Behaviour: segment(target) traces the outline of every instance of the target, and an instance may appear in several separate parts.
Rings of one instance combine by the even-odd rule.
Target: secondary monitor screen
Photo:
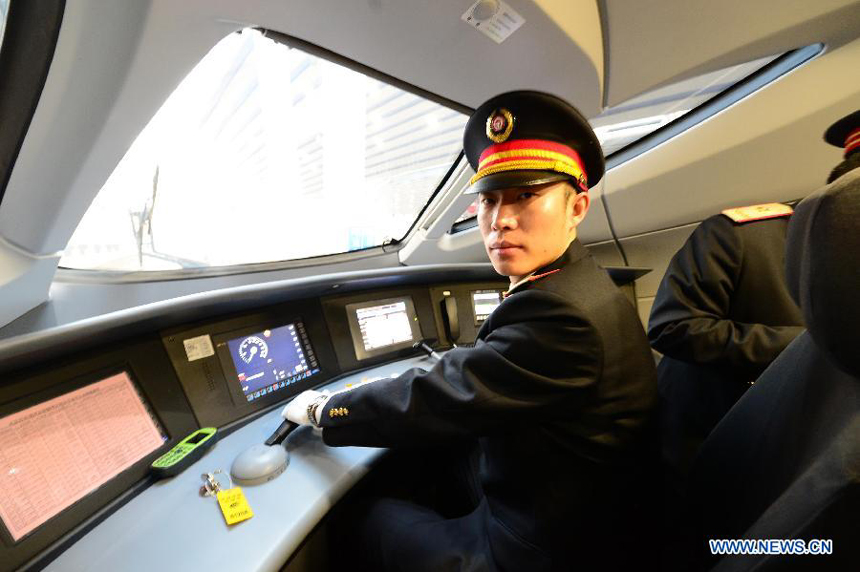
[[[481,290],[472,292],[472,301],[476,324],[482,323],[502,301],[502,292],[493,290]]]
[[[0,419],[0,517],[15,542],[160,447],[167,439],[159,425],[151,415],[127,373],[122,372]]]
[[[302,323],[298,322],[229,340],[227,344],[243,395],[250,402],[318,373],[320,369],[309,343]]]
[[[408,297],[403,297],[356,304],[350,304],[346,306],[351,332],[357,357],[359,360],[411,346],[420,339],[420,329],[412,300]]]

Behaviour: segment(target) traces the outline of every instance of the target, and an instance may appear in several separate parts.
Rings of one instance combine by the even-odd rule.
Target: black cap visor
[[[512,171],[504,171],[483,177],[465,190],[463,194],[472,194],[489,191],[500,190],[519,187],[540,185],[568,180],[577,191],[579,187],[573,183],[573,179],[568,175],[554,171],[536,170],[514,170]]]

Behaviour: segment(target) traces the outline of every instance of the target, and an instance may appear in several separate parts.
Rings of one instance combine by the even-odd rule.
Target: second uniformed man
[[[376,570],[621,570],[648,557],[638,550],[651,525],[645,523],[644,500],[659,493],[649,485],[654,458],[656,379],[651,352],[635,310],[577,238],[577,227],[589,211],[589,189],[603,177],[604,163],[600,145],[587,121],[567,102],[542,92],[520,91],[499,95],[480,106],[467,123],[464,139],[465,154],[476,173],[467,192],[479,193],[478,221],[486,250],[495,270],[511,280],[505,299],[483,323],[474,347],[451,349],[430,371],[411,370],[395,378],[368,383],[330,396],[305,391],[286,407],[285,414],[293,422],[319,425],[325,444],[390,447],[477,440],[480,450],[477,479],[480,498],[477,507],[459,518],[447,518],[433,508],[398,500],[378,500],[354,528],[365,556],[364,568]]]
[[[727,210],[702,222],[672,259],[658,289],[649,319],[648,335],[654,349],[664,354],[658,368],[659,389],[662,405],[663,455],[676,480],[674,485],[681,488],[694,458],[705,438],[756,378],[803,329],[801,312],[788,292],[784,265],[786,232],[792,208],[779,202]]]
[[[658,369],[659,388],[663,406],[663,455],[668,464],[675,472],[680,488],[702,442],[749,386],[804,328],[801,312],[788,291],[785,274],[785,246],[788,223],[793,210],[787,205],[774,203],[726,210],[702,222],[672,259],[659,287],[650,316],[648,334],[653,347],[664,354]],[[860,165],[860,110],[833,124],[825,134],[825,141],[832,145],[845,148],[843,161],[834,168],[827,180],[828,184]]]

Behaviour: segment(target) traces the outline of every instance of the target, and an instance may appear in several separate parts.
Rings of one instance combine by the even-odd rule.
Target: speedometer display
[[[258,336],[254,335],[244,339],[239,346],[238,354],[244,363],[251,364],[256,357],[258,360],[267,358],[269,349],[265,341]]]
[[[250,402],[319,372],[319,367],[302,322],[296,322],[275,328],[249,334],[226,342],[236,371],[237,381],[246,400]]]

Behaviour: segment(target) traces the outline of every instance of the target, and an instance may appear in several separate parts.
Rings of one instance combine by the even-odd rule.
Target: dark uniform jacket
[[[715,215],[703,221],[673,258],[659,287],[650,316],[648,336],[654,349],[665,354],[658,367],[660,392],[663,403],[664,451],[670,464],[685,473],[701,442],[756,378],[802,330],[802,316],[786,287],[784,256],[788,216],[741,223],[736,223],[724,215]]]
[[[609,563],[614,556],[593,543],[603,539],[617,540],[634,522],[629,513],[639,498],[649,462],[657,456],[655,441],[656,374],[651,352],[634,308],[576,239],[561,258],[534,274],[545,276],[517,287],[483,323],[474,347],[452,349],[429,372],[413,369],[394,379],[380,380],[334,396],[325,407],[321,421],[326,444],[392,447],[450,439],[478,438],[481,451],[479,481],[487,505],[479,527],[497,560],[507,569],[539,570],[547,563],[538,558],[525,562],[511,562],[518,542],[554,559],[556,569],[569,569],[592,558]],[[563,554],[575,555],[565,564],[559,562]]]

